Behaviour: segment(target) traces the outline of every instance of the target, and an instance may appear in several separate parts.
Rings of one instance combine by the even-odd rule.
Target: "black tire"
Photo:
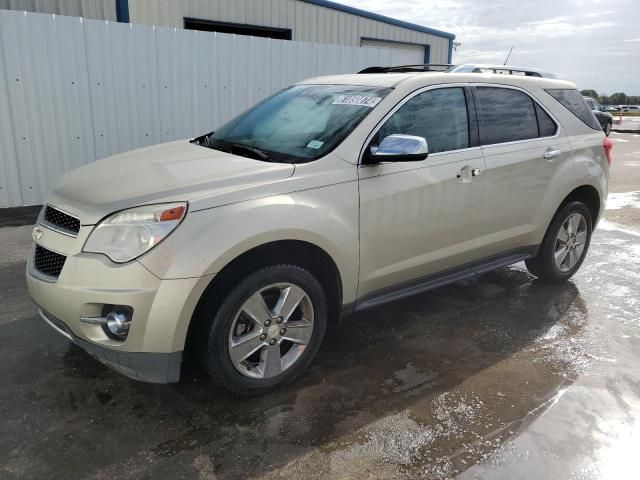
[[[315,277],[305,269],[291,265],[275,265],[258,270],[242,279],[218,302],[214,294],[208,294],[211,298],[206,298],[195,319],[200,324],[197,347],[200,363],[215,381],[231,392],[240,395],[259,395],[268,393],[293,381],[306,369],[318,352],[326,331],[328,314],[326,295],[321,285]],[[264,379],[250,378],[240,373],[231,359],[229,342],[231,329],[235,319],[247,299],[267,286],[285,282],[299,287],[307,294],[313,309],[313,324],[311,337],[303,351],[293,364],[277,376]]]
[[[567,280],[575,274],[583,263],[589,248],[592,232],[592,218],[590,210],[581,202],[575,201],[562,206],[556,214],[550,224],[536,256],[525,261],[526,266],[530,273],[544,281],[551,282],[562,282]],[[586,241],[580,257],[576,264],[566,271],[562,271],[556,264],[555,260],[556,244],[558,234],[560,229],[570,216],[578,212],[584,218],[586,223]]]
[[[605,135],[608,137],[610,135],[612,127],[612,122],[608,122],[605,126],[604,130],[603,128]]]

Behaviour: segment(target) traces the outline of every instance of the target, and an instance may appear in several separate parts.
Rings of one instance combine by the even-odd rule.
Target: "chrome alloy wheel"
[[[585,218],[579,213],[572,213],[565,221],[561,227],[557,235],[554,252],[555,264],[561,272],[566,272],[572,269],[580,260],[585,248],[588,235],[587,224]]]
[[[232,324],[229,337],[229,356],[234,366],[242,375],[256,379],[269,379],[279,375],[291,367],[301,356],[309,342],[313,333],[314,309],[309,295],[298,286],[290,283],[276,283],[263,288],[251,295],[242,306],[236,315]]]

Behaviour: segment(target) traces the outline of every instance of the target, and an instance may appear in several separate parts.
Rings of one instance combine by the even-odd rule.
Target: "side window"
[[[592,111],[578,91],[574,89],[547,89],[546,92],[548,93],[587,126],[595,130],[601,130],[600,124]]]
[[[502,143],[530,139],[538,137],[538,127],[534,101],[527,95],[520,91],[506,88],[492,87],[476,87],[480,142],[484,145]]]
[[[539,137],[546,137],[555,135],[557,130],[557,126],[548,114],[536,103],[535,105],[539,128]]]
[[[420,136],[427,140],[430,153],[445,152],[469,147],[469,129],[464,89],[460,87],[452,87],[426,91],[417,95],[409,100],[388,119],[378,132],[374,141],[378,143],[387,136],[394,134],[402,134]]]

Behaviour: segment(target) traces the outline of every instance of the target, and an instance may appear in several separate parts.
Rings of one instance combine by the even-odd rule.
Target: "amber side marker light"
[[[162,212],[159,219],[161,222],[164,221],[180,220],[183,216],[186,208],[185,206],[181,206],[169,209]]]

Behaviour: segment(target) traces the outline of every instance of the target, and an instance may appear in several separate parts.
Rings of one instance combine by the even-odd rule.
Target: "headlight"
[[[130,261],[150,250],[174,230],[185,216],[187,209],[187,203],[172,203],[143,206],[122,211],[108,217],[97,225],[89,236],[83,248],[84,252],[106,254],[113,262],[122,263]]]

